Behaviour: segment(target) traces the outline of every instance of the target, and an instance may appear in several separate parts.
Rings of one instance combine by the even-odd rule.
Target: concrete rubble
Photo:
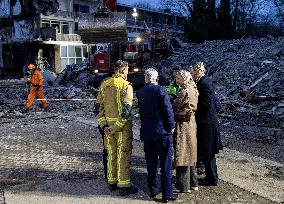
[[[271,38],[253,39],[242,39],[223,41],[209,41],[202,44],[189,44],[178,51],[179,55],[176,54],[169,57],[154,61],[146,66],[156,68],[166,78],[170,79],[171,71],[176,65],[183,67],[188,67],[198,61],[204,61],[206,67],[209,75],[213,78],[219,95],[221,96],[224,109],[230,112],[232,110],[239,112],[269,112],[273,114],[283,115],[284,81],[284,37],[278,38],[269,37]]]
[[[177,65],[184,67],[188,67],[195,62],[200,60],[204,61],[206,67],[209,75],[213,78],[218,92],[222,100],[223,107],[222,114],[229,117],[232,116],[236,117],[240,120],[247,121],[247,117],[252,118],[260,122],[273,118],[274,123],[267,123],[274,126],[283,127],[284,102],[284,37],[280,38],[274,38],[273,37],[260,39],[243,39],[224,41],[212,41],[201,44],[189,44],[179,49],[173,54],[167,58],[154,59],[144,68],[155,67],[166,80],[171,78],[171,70]],[[92,92],[97,92],[98,82],[98,77],[91,74],[88,67],[88,63],[85,60],[84,63],[67,66],[59,76],[48,70],[44,72],[47,98],[74,98],[86,97],[88,93],[87,89],[92,88]],[[10,89],[1,92],[2,105],[6,100],[12,98],[16,105],[21,103],[26,97],[26,92],[20,91],[17,94],[17,89]],[[97,93],[91,93],[89,98],[93,98]],[[261,124],[267,125],[266,121]]]
[[[83,90],[75,87],[71,85],[72,86],[56,86],[58,87],[50,86],[45,86],[45,96],[48,100],[49,108],[51,112],[63,112],[75,110],[81,110],[85,112],[93,112],[95,109],[95,99],[97,94],[97,90],[91,87],[87,89]],[[23,85],[14,88],[8,87],[5,88],[0,86],[0,118],[5,118],[7,117],[11,118],[21,116],[20,111],[23,109],[26,102],[28,88],[25,84],[21,84]],[[41,111],[40,105],[40,101],[35,101],[33,107],[33,111]],[[15,80],[10,80],[12,84]]]
[[[91,85],[92,86],[94,82],[95,84],[96,79],[97,78],[93,75],[91,73],[88,66],[88,63],[83,62],[79,64],[68,65],[65,70],[64,68],[63,73],[60,73],[54,81],[53,86],[57,86],[61,85],[66,86],[74,86],[83,89]]]

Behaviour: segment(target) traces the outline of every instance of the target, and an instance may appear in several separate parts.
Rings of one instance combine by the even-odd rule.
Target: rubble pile
[[[67,86],[65,87],[74,86],[83,89],[87,88],[89,85],[93,85],[95,82],[97,78],[92,74],[91,73],[87,63],[84,63],[84,62],[80,64],[69,65],[60,73],[54,81],[53,86],[60,86],[58,85]]]
[[[53,112],[61,112],[77,110],[81,110],[85,112],[93,112],[95,109],[95,99],[97,94],[97,90],[90,87],[91,88],[83,90],[72,86],[67,87],[63,86],[59,86],[57,87],[45,87],[45,98],[48,99],[49,110]],[[0,117],[13,116],[17,116],[18,112],[16,111],[21,111],[23,109],[26,102],[27,96],[28,86],[24,87],[19,87],[11,89],[12,88],[1,88],[0,93]],[[33,107],[33,111],[41,111],[40,104],[41,106],[41,102],[37,100],[34,103]]]
[[[269,111],[283,113],[284,79],[284,37],[278,38],[269,37],[260,39],[242,39],[223,41],[218,40],[214,41],[207,41],[202,44],[190,44],[178,50],[178,54],[173,55],[168,58],[159,60],[147,65],[147,67],[153,67],[159,70],[161,74],[169,78],[171,74],[171,70],[177,65],[184,67],[188,67],[198,61],[203,61],[207,69],[208,73],[216,83],[216,89],[223,99],[223,103],[229,103],[233,108],[237,108],[241,111],[245,111],[248,109],[256,109],[262,111]],[[262,97],[264,96],[273,96],[271,97]]]

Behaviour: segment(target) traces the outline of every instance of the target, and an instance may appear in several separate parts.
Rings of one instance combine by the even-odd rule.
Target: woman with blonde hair
[[[176,123],[175,140],[175,154],[176,176],[176,188],[181,192],[190,192],[190,190],[198,190],[197,176],[195,168],[197,160],[197,130],[195,118],[195,112],[197,108],[198,98],[199,94],[195,83],[192,78],[191,73],[185,70],[181,70],[175,74],[175,79],[177,84],[180,88],[176,98],[173,103],[173,107],[175,116]]]

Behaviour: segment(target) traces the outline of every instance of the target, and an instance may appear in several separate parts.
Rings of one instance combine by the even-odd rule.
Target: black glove
[[[36,91],[39,91],[41,87],[42,86],[38,85],[37,84]]]

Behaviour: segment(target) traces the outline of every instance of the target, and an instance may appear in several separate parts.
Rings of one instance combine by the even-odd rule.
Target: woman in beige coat
[[[197,130],[195,118],[195,112],[197,108],[198,98],[198,91],[195,83],[192,78],[191,73],[185,70],[180,70],[175,76],[176,83],[180,88],[176,98],[173,103],[173,107],[176,121],[175,141],[175,154],[176,176],[176,188],[181,192],[190,192],[190,190],[198,190],[197,176],[195,168],[197,160],[197,137],[196,132]]]

